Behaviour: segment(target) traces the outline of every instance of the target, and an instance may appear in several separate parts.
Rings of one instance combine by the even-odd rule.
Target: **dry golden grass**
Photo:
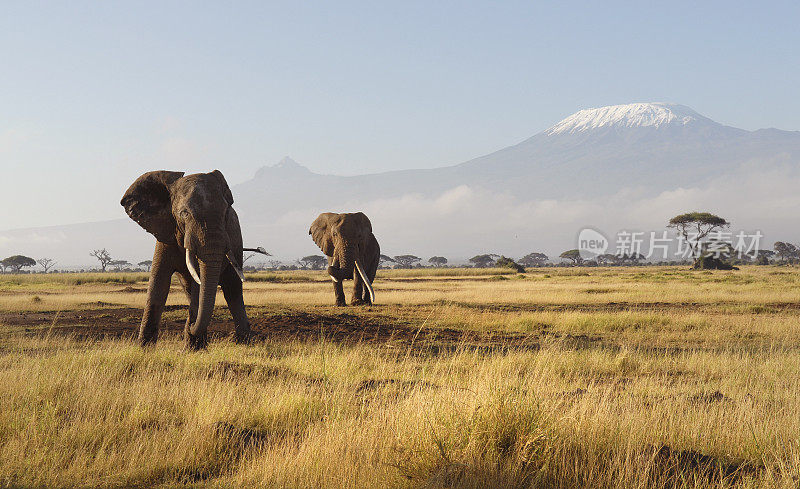
[[[423,331],[470,331],[480,335],[508,335],[479,347],[437,348],[436,337],[426,337],[426,348],[413,348],[407,343],[333,341],[321,326],[319,336],[303,340],[268,340],[242,347],[216,338],[206,352],[186,353],[177,337],[165,335],[155,349],[143,351],[127,340],[63,336],[46,326],[19,327],[19,317],[32,311],[60,311],[142,306],[145,282],[103,283],[98,280],[74,284],[63,278],[0,283],[0,484],[11,487],[252,486],[281,487],[524,487],[558,488],[743,487],[796,487],[800,481],[800,296],[798,268],[748,267],[738,272],[692,272],[674,268],[537,269],[520,276],[485,272],[381,272],[375,286],[379,304],[371,308],[332,308],[332,288],[321,273],[299,272],[257,276],[245,286],[254,326],[302,312],[327,320],[352,317]],[[176,283],[170,302],[185,303]]]

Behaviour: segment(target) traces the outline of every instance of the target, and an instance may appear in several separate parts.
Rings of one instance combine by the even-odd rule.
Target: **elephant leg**
[[[154,344],[157,340],[160,321],[169,292],[172,274],[175,272],[173,252],[168,245],[157,242],[154,253],[145,306],[139,333],[139,343],[143,346]]]
[[[333,284],[336,300],[336,306],[347,306],[343,286],[343,281],[339,280],[338,282],[334,282]]]
[[[354,282],[352,299],[351,304],[354,305],[360,305],[364,303],[363,296],[364,290],[367,288],[363,286],[363,281],[360,275],[357,271],[354,271]]]
[[[232,267],[228,266],[223,273],[221,279],[221,287],[230,312],[234,320],[235,326],[234,340],[238,343],[243,343],[248,341],[250,337],[250,324],[247,316],[243,299],[243,290],[242,283],[238,276]]]
[[[329,256],[328,261],[329,265],[327,271],[333,281],[333,285],[337,306],[347,306],[343,288],[343,280],[339,276],[339,264],[338,259]]]
[[[199,285],[189,276],[187,271],[187,274],[179,273],[180,278],[189,302],[189,311],[184,329],[184,338],[188,338],[191,325],[196,322],[199,302]]]

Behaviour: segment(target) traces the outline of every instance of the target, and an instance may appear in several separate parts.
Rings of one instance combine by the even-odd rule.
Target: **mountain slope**
[[[800,162],[800,133],[774,130],[747,131],[719,124],[685,106],[659,103],[614,106],[584,110],[566,118],[548,129],[518,144],[455,166],[422,170],[409,170],[345,177],[314,174],[289,159],[276,166],[262,168],[252,180],[236,187],[239,198],[253,206],[286,210],[305,205],[339,205],[355,200],[385,198],[411,193],[431,195],[462,185],[508,194],[518,199],[591,198],[611,195],[625,188],[648,192],[701,185],[752,160],[787,159]],[[302,186],[309,191],[295,192],[296,186]]]

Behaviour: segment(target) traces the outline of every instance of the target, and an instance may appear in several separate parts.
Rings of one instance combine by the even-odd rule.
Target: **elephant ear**
[[[365,214],[361,212],[357,212],[352,214],[353,218],[356,219],[360,227],[364,230],[366,235],[372,234],[372,229],[371,222]]]
[[[223,195],[228,204],[231,205],[234,203],[234,200],[230,189],[222,173],[218,170],[214,170],[211,174],[215,177],[221,186]]]
[[[226,212],[225,221],[226,230],[228,237],[230,252],[235,258],[235,264],[241,269],[243,265],[243,241],[241,229],[237,213],[232,207],[229,207]]]
[[[309,234],[317,245],[326,256],[333,256],[334,252],[334,246],[328,223],[329,217],[329,213],[325,213],[318,216],[312,224],[309,230]]]
[[[171,211],[171,200],[169,188],[172,184],[183,176],[183,172],[161,170],[146,173],[140,176],[126,191],[120,202],[125,209],[128,216],[161,241],[169,240],[170,235],[175,230],[170,228],[169,223],[173,223]]]

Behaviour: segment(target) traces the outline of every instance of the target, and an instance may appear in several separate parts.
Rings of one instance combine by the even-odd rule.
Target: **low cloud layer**
[[[588,226],[598,229],[611,238],[621,231],[663,231],[670,217],[683,212],[699,210],[717,213],[732,222],[732,230],[762,230],[767,248],[776,240],[800,242],[797,213],[800,208],[800,172],[789,163],[774,163],[769,165],[748,165],[703,187],[671,189],[656,195],[647,195],[632,189],[623,190],[607,198],[587,200],[518,200],[508,195],[463,185],[454,187],[433,197],[409,194],[400,197],[365,201],[353,200],[339,207],[345,209],[361,209],[369,216],[384,253],[391,255],[411,253],[426,258],[432,255],[445,255],[453,261],[463,260],[478,253],[492,252],[518,257],[533,251],[543,251],[553,258],[566,249],[575,248],[578,231]],[[47,256],[57,259],[61,266],[92,266],[89,250],[106,247],[116,257],[135,262],[151,257],[154,240],[130,220],[117,221],[0,233],[0,256],[23,254],[36,258]],[[319,252],[307,233],[310,222],[325,209],[307,208],[273,216],[262,215],[257,222],[242,220],[246,246],[265,246],[279,260],[288,261]]]
[[[777,240],[800,241],[797,213],[800,208],[800,173],[789,164],[773,164],[768,167],[746,166],[703,187],[673,189],[651,196],[628,188],[607,198],[590,200],[542,200],[520,201],[509,196],[466,186],[458,186],[432,198],[411,194],[397,198],[347,202],[342,208],[361,209],[371,218],[375,232],[386,255],[411,253],[426,257],[436,254],[462,259],[484,252],[495,252],[517,257],[533,251],[543,251],[552,256],[575,246],[578,230],[588,226],[601,230],[611,238],[621,231],[664,231],[668,220],[679,213],[698,210],[716,213],[732,222],[732,230],[754,231],[761,230],[769,247]],[[275,250],[279,256],[293,256],[318,251],[305,233],[310,222],[322,209],[305,209],[291,212],[276,218],[274,222],[251,230],[250,236]]]

